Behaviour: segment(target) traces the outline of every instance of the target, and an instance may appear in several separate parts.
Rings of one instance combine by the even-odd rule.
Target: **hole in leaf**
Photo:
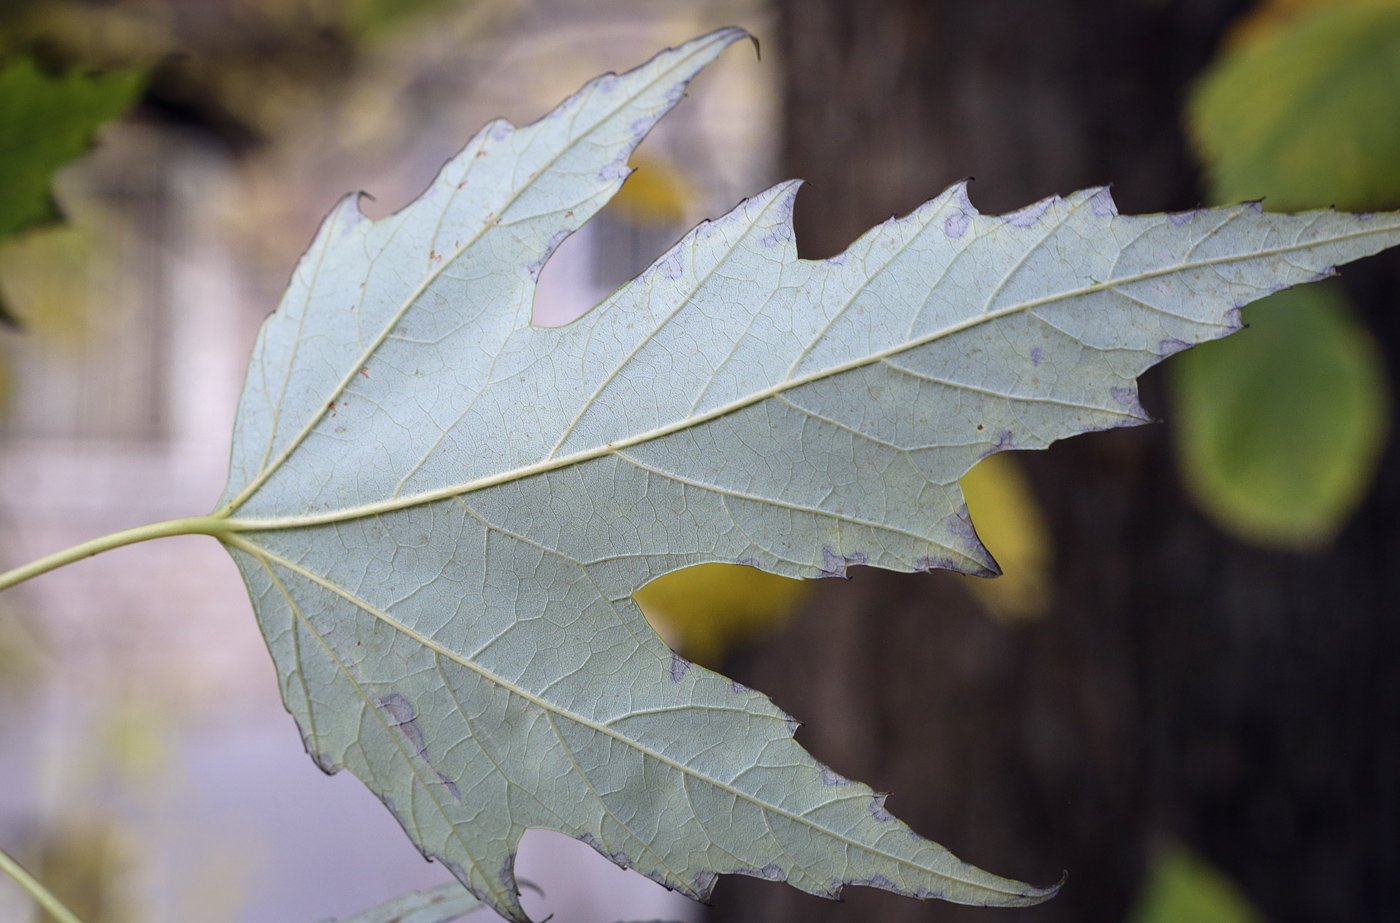
[[[681,238],[692,222],[687,219],[695,209],[696,194],[681,172],[666,160],[637,153],[633,158],[634,171],[606,207],[562,242],[539,272],[532,314],[533,324],[546,327],[562,326],[574,320],[641,273]]]

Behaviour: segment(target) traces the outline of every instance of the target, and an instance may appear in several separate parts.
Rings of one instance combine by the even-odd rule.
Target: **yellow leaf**
[[[89,231],[69,225],[58,225],[31,231],[9,240],[0,249],[0,292],[27,332],[49,344],[75,346],[82,342],[92,288],[91,274],[97,254],[94,239]]]
[[[706,564],[686,568],[655,579],[633,595],[652,625],[673,648],[703,666],[716,667],[725,653],[737,644],[753,641],[781,625],[809,592],[805,581],[786,578],[743,565]]]
[[[631,162],[635,170],[609,204],[608,209],[630,223],[647,226],[673,226],[684,221],[695,199],[694,189],[676,166],[662,158],[640,154],[633,155]]]
[[[1022,468],[1008,452],[985,458],[963,477],[960,482],[972,520],[983,542],[1002,569],[1002,576],[990,579],[958,575],[993,617],[1008,621],[1020,621],[1038,618],[1048,613],[1053,601],[1052,542],[1045,519]]]

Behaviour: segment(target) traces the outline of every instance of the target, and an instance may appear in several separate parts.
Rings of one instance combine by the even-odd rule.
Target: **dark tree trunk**
[[[1121,922],[1129,910],[1154,846],[1167,836],[1186,842],[1235,876],[1274,922],[1400,918],[1400,567],[1400,455],[1391,448],[1368,504],[1329,553],[1307,558],[1261,552],[1220,537],[1183,500],[1169,453],[1167,426],[1088,435],[1024,457],[1053,528],[1058,555],[1056,608],[1047,619],[1017,629],[994,623],[945,575],[898,575],[861,569],[850,582],[826,581],[808,610],[771,642],[730,662],[730,672],[809,724],[798,738],[838,771],[894,793],[888,806],[919,830],[989,870],[1046,885],[1070,872],[1060,897],[1032,910],[990,911],[917,901],[856,887],[838,905],[768,882],[726,877],[716,894],[715,921],[770,923],[940,920]],[[1185,87],[1209,59],[1223,29],[1244,5],[1238,0],[779,0],[786,87],[786,173],[810,180],[795,209],[803,256],[831,256],[873,223],[908,210],[962,176],[976,175],[971,198],[984,212],[1011,210],[1044,195],[1111,181],[1124,213],[1186,208],[1199,202],[1199,180],[1180,133]],[[1346,278],[1390,356],[1400,355],[1400,259],[1354,268]],[[1160,385],[1148,376],[1144,401],[1161,413]]]

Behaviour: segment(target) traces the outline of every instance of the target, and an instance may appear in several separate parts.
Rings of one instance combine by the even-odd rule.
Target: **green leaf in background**
[[[42,72],[30,58],[19,56],[0,69],[0,238],[57,217],[50,194],[51,175],[58,168],[88,150],[100,126],[124,113],[139,94],[144,83],[144,72],[133,70],[99,75],[74,72],[53,77]]]
[[[1264,923],[1263,917],[1236,883],[1216,867],[1197,855],[1181,847],[1175,847],[1159,854],[1128,923]]]
[[[346,30],[352,35],[362,38],[369,38],[388,31],[420,15],[429,13],[448,4],[449,0],[347,0],[344,4],[343,20]]]
[[[1305,550],[1326,545],[1355,510],[1372,478],[1388,432],[1389,384],[1379,352],[1337,288],[1282,293],[1248,310],[1251,332],[1173,361],[1169,371],[1179,468],[1193,499],[1225,532],[1266,547]],[[1400,1],[1361,0],[1341,3],[1263,4],[1242,23],[1245,39],[1229,47],[1196,87],[1187,109],[1187,128],[1208,174],[1213,199],[1227,201],[1265,197],[1270,210],[1288,211],[1329,206],[1366,210],[1400,205]]]
[[[1400,205],[1400,0],[1369,0],[1326,5],[1221,56],[1197,85],[1187,107],[1187,127],[1208,175],[1212,199],[1220,203],[1265,198],[1269,210],[1292,211],[1334,205],[1345,210],[1366,211]]]
[[[646,623],[631,594],[656,577],[696,563],[741,563],[790,577],[841,576],[853,565],[992,573],[996,567],[971,526],[957,481],[985,455],[1143,421],[1135,378],[1166,355],[1237,329],[1236,306],[1400,242],[1400,216],[1269,215],[1252,206],[1121,217],[1106,188],[1053,197],[1001,217],[978,213],[960,183],[902,218],[882,223],[831,260],[799,259],[791,219],[798,183],[781,183],[694,229],[638,277],[566,327],[531,326],[535,279],[553,251],[622,187],[631,153],[703,66],[746,33],[728,28],[667,51],[626,74],[601,76],[533,125],[488,124],[411,205],[379,221],[364,217],[352,195],[329,215],[255,343],[235,426],[228,487],[214,515],[153,527],[218,535],[238,563],[306,749],[326,772],[349,768],[377,794],[417,844],[501,914],[524,921],[512,867],[525,829],[557,829],[681,893],[703,899],[722,873],[750,873],[833,898],[850,883],[969,904],[1031,905],[1055,893],[972,868],[894,818],[878,793],[819,764],[793,739],[796,723],[762,695],[674,655]]]
[[[1362,498],[1387,437],[1390,413],[1376,346],[1334,285],[1315,285],[1283,292],[1244,309],[1249,328],[1227,341],[1207,344],[1175,359],[1170,385],[1180,468],[1187,491],[1231,533],[1259,544],[1305,549],[1327,543]]]

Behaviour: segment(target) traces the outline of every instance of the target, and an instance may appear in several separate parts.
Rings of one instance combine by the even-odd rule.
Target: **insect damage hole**
[[[562,326],[576,319],[601,301],[609,293],[594,281],[594,265],[597,259],[594,226],[590,223],[584,225],[563,240],[548,258],[537,274],[531,322],[538,326],[547,327]]]
[[[672,282],[683,275],[684,263],[681,253],[668,253],[690,228],[695,195],[681,171],[666,158],[635,152],[630,161],[631,174],[607,206],[572,233],[552,242],[541,266],[535,269],[536,287],[532,318],[534,325],[548,327],[564,325],[578,318],[610,294],[648,271],[662,255],[666,256],[655,269]],[[565,218],[574,219],[572,211]]]

